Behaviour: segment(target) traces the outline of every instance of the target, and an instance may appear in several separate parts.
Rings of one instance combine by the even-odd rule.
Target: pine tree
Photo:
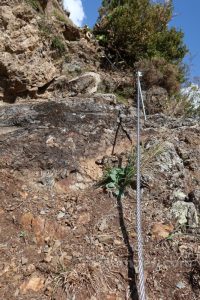
[[[99,15],[98,23],[94,29],[94,33],[99,41],[105,48],[110,60],[116,64],[123,61],[130,67],[137,68],[138,65],[147,74],[146,78],[149,78],[149,88],[151,83],[163,86],[171,94],[178,91],[180,84],[184,79],[184,69],[182,65],[182,61],[188,50],[183,42],[184,33],[180,30],[179,32],[176,28],[170,28],[169,23],[173,15],[173,9],[172,0],[161,2],[157,2],[149,0],[103,0]],[[151,76],[151,72],[154,72],[154,77]],[[151,78],[155,79],[152,82]]]
[[[187,51],[186,47],[183,42],[183,35],[182,31],[178,31],[174,28],[169,29],[168,25],[173,13],[173,9],[171,1],[166,4],[156,4],[149,0],[103,0],[100,12],[98,27],[95,27],[94,32],[101,42],[105,46],[113,52],[118,52],[130,65],[142,58],[161,57],[165,58],[169,62],[178,64],[184,57]]]

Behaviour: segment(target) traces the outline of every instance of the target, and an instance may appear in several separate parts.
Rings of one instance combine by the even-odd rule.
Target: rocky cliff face
[[[63,11],[59,1],[4,1],[0,5],[0,27],[2,31],[0,47],[0,89],[1,93],[0,116],[0,264],[0,299],[23,299],[73,299],[108,300],[137,299],[137,251],[135,225],[135,203],[136,195],[134,178],[121,199],[115,197],[113,190],[107,190],[98,185],[106,169],[126,166],[129,155],[136,144],[136,112],[134,106],[118,102],[131,95],[133,83],[131,77],[124,73],[102,69],[103,51],[86,29],[78,30]],[[198,299],[200,286],[199,243],[200,182],[199,169],[200,160],[199,123],[196,119],[180,119],[164,116],[157,105],[161,99],[151,90],[147,95],[155,104],[154,112],[147,99],[147,107],[150,114],[146,122],[142,121],[142,189],[146,287],[149,300],[162,299]],[[166,95],[162,89],[163,100]]]
[[[80,30],[75,26],[69,18],[69,13],[62,10],[61,6],[57,0],[48,1],[30,0],[16,1],[4,1],[0,7],[0,28],[1,32],[0,43],[0,96],[3,101],[8,102],[14,102],[17,100],[31,98],[44,98],[48,99],[53,95],[60,93],[61,84],[63,85],[66,94],[72,90],[77,94],[83,91],[84,87],[76,91],[77,81],[71,82],[70,80],[88,72],[99,72],[102,76],[102,83],[100,88],[110,91],[126,86],[126,81],[118,78],[110,85],[106,84],[106,79],[109,75],[99,70],[100,62],[102,55],[102,51],[91,35],[86,29]],[[88,86],[93,85],[93,81],[89,77],[86,83],[88,91]]]
[[[9,102],[15,101],[18,96],[36,96],[39,90],[46,87],[49,84],[60,74],[59,68],[53,60],[53,56],[57,50],[63,46],[62,41],[64,34],[70,35],[70,31],[79,33],[78,29],[72,24],[68,17],[64,14],[56,1],[47,1],[46,5],[42,5],[45,1],[40,1],[20,1],[6,2],[4,6],[1,3],[0,19],[1,38],[0,61],[1,91],[1,96],[4,101]],[[57,34],[60,34],[60,39],[56,40]],[[37,6],[40,10],[37,13]],[[52,48],[54,45],[54,51]]]

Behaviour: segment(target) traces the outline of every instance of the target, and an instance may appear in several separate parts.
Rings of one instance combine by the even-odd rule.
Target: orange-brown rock
[[[174,228],[175,227],[171,224],[165,224],[159,223],[155,223],[152,228],[152,236],[157,239],[162,239],[163,237],[163,239],[167,238],[170,234],[171,233],[173,232]]]
[[[25,294],[31,291],[36,292],[37,292],[44,288],[44,278],[40,276],[40,278],[37,274],[33,274],[30,279],[29,279],[23,283],[21,284],[20,289],[21,293],[24,294]]]

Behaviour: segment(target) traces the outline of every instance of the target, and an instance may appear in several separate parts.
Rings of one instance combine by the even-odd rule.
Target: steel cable
[[[141,200],[141,172],[140,168],[141,162],[140,139],[140,97],[142,101],[143,109],[144,109],[144,105],[143,101],[141,88],[140,81],[141,74],[139,71],[137,74],[137,128],[137,187],[136,198],[137,202],[136,209],[137,234],[138,252],[138,264],[139,284],[138,288],[139,296],[139,300],[146,300],[145,287],[144,267],[143,248],[142,226],[141,209],[142,211]],[[145,111],[144,112],[144,116],[146,116]]]

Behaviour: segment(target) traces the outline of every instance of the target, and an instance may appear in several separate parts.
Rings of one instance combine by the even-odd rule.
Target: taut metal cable
[[[145,109],[143,96],[141,87],[140,78],[138,82],[138,87],[141,98],[143,111],[145,122],[146,120],[146,114]],[[142,75],[139,71],[139,79]]]
[[[140,190],[141,182],[141,172],[140,168],[141,162],[140,164],[141,159],[140,144],[140,97],[141,99],[145,118],[147,117],[146,116],[144,108],[144,104],[143,100],[141,87],[140,82],[140,77],[142,76],[141,72],[138,72],[137,75],[137,190],[136,194],[137,202],[136,210],[137,222],[137,231],[138,253],[138,264],[139,282],[139,286],[138,290],[139,294],[139,300],[146,300],[145,289],[144,267],[143,250],[142,226],[141,209],[142,209],[141,204],[141,188]]]

